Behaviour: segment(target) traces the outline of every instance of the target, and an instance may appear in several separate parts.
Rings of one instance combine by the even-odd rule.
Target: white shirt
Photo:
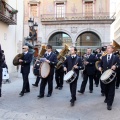
[[[47,52],[47,56],[51,54],[51,52]]]
[[[72,58],[75,58],[76,57],[76,53],[75,55],[71,55]]]
[[[25,54],[23,55],[25,55],[29,52],[27,51],[23,53]]]

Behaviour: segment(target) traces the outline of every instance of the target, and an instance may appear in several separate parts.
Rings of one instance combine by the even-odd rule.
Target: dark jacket
[[[30,64],[32,60],[32,53],[31,55],[28,51],[28,53],[24,55],[22,59],[23,61],[23,63],[21,65],[21,73],[29,74],[30,72]]]
[[[55,66],[57,63],[57,58],[56,53],[55,55],[52,51],[51,53],[48,57],[47,54],[44,54],[44,58],[45,58],[50,61],[49,65],[50,63],[50,75],[53,75],[54,74],[54,70]]]
[[[118,56],[112,54],[109,64],[108,65],[107,59],[107,55],[102,57],[102,59],[100,63],[100,67],[104,68],[103,69],[103,71],[105,71],[109,69],[112,69],[110,68],[114,65],[116,65],[117,69],[118,67],[119,69],[120,65]]]
[[[91,54],[87,60],[89,62],[86,66],[85,64],[85,71],[84,69],[83,74],[92,75],[96,74],[95,73],[95,64],[97,57],[96,59],[95,55]]]
[[[73,66],[77,64],[78,68],[79,69],[74,69],[74,70],[77,74],[78,76],[79,74],[79,70],[82,70],[84,68],[82,63],[82,59],[78,56],[77,57],[77,54],[75,58],[73,58],[70,56],[67,57],[64,63],[64,67],[68,68],[67,69],[67,71],[68,73],[71,69],[72,71]]]

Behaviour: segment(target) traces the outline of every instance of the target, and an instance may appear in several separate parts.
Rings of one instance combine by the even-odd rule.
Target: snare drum
[[[39,71],[42,78],[44,78],[48,77],[48,76],[50,72],[50,65],[46,62],[42,62],[41,66],[40,67],[40,71]]]
[[[72,70],[68,72],[64,77],[64,81],[66,81],[68,83],[72,83],[75,79],[77,76],[77,74]]]
[[[108,84],[113,81],[116,76],[116,72],[110,69],[107,70],[102,74],[100,78],[101,80],[104,84]]]

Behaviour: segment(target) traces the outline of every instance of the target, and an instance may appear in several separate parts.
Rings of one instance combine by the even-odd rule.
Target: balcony
[[[18,11],[14,9],[9,5],[5,2],[1,0],[0,1],[0,21],[1,21],[9,25],[16,25],[17,23],[17,13]]]
[[[45,14],[41,15],[41,21],[43,25],[46,24],[46,25],[49,24],[47,25],[56,24],[89,24],[87,23],[92,24],[112,24],[114,22],[115,18],[114,14],[113,16],[110,16],[110,13],[86,13],[88,14],[84,13],[68,13],[64,15],[47,14]],[[61,16],[63,17],[58,17]]]

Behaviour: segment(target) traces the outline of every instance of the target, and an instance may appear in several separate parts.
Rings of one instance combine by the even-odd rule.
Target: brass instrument
[[[46,46],[44,45],[42,45],[40,51],[38,58],[44,57],[42,56],[45,54],[46,50]]]
[[[104,51],[100,59],[101,60],[96,61],[95,64],[96,69],[99,70],[99,65],[101,61],[102,57],[107,55],[107,54],[106,50],[105,53]]]
[[[67,55],[69,50],[69,47],[66,43],[65,46],[61,51],[57,57],[58,61],[57,66],[56,64],[56,69],[60,69],[63,63],[66,59],[65,55]]]
[[[13,65],[16,66],[20,65],[22,63],[18,62],[20,61],[18,60],[23,58],[23,53],[19,54],[17,54],[13,60]]]

